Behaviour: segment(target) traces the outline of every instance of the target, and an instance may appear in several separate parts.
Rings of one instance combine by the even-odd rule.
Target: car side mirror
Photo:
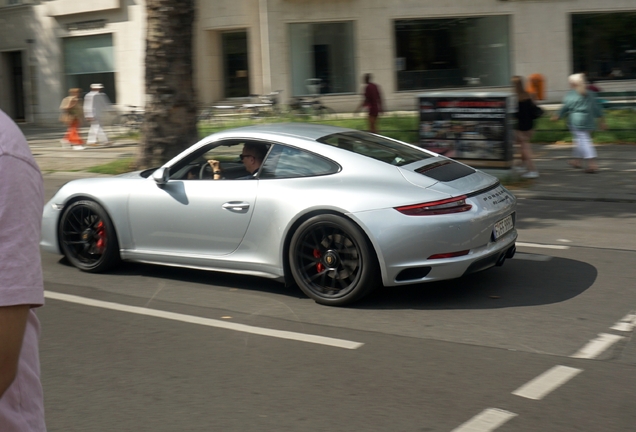
[[[169,168],[165,167],[162,167],[153,172],[152,177],[154,181],[155,181],[157,185],[164,185],[168,182],[169,178]]]

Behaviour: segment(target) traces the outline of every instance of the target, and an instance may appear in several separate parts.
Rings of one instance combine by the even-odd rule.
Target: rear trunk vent
[[[467,166],[450,160],[446,160],[426,165],[415,170],[417,172],[428,177],[441,182],[449,182],[475,173],[475,170]]]

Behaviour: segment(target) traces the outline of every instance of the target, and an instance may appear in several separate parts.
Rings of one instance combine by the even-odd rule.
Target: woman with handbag
[[[60,106],[61,114],[60,120],[68,126],[66,133],[62,141],[62,145],[68,144],[71,145],[74,150],[84,150],[84,142],[79,134],[79,128],[81,120],[83,116],[82,104],[79,97],[80,95],[81,89],[77,88],[70,88],[68,97],[64,98]]]
[[[516,113],[517,123],[515,134],[515,142],[520,148],[522,165],[521,169],[525,171],[520,177],[527,179],[537,179],[539,175],[533,160],[532,150],[530,140],[532,136],[534,128],[534,120],[543,115],[543,110],[535,104],[530,94],[524,89],[523,78],[520,76],[513,76],[511,82],[518,101],[518,108]]]
[[[600,126],[603,131],[606,127],[604,122],[602,105],[596,97],[595,92],[591,91],[587,88],[585,75],[581,73],[570,75],[568,79],[571,89],[565,96],[563,100],[563,105],[558,114],[551,118],[555,121],[568,115],[568,124],[573,135],[574,140],[576,144],[573,151],[573,159],[567,163],[576,168],[583,168],[581,160],[585,161],[585,172],[590,173],[595,173],[599,170],[595,160],[597,156],[591,137],[591,132],[596,129],[596,118],[600,119]]]

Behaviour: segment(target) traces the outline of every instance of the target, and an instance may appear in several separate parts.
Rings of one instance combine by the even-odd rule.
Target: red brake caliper
[[[319,273],[325,270],[324,265],[320,262],[319,261],[316,265],[316,271]],[[313,251],[313,255],[315,257],[313,258],[320,259],[322,255],[318,249],[314,249]]]
[[[96,248],[99,253],[103,253],[105,249],[106,245],[106,232],[103,221],[99,221],[97,225],[95,226],[95,230],[97,237]]]

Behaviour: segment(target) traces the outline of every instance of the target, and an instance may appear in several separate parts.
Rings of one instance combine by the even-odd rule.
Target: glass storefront
[[[590,79],[601,80],[626,79],[636,79],[636,12],[623,12],[619,13],[595,13],[573,14],[571,20],[573,61],[573,73],[585,72]]]
[[[397,86],[399,91],[480,86],[509,86],[510,75],[509,16],[488,16],[436,19],[418,19],[396,20],[394,24],[396,53]]]
[[[63,39],[64,63],[67,90],[71,88],[81,88],[83,93],[90,91],[90,83],[100,83],[104,85],[103,91],[109,98],[111,102],[116,103],[115,70],[112,34],[102,34],[102,35],[75,37]]]
[[[292,91],[294,96],[299,96],[317,93],[325,94],[352,93],[356,91],[355,80],[353,30],[353,22],[338,22],[336,23],[306,23],[290,24],[289,30],[291,51],[290,55],[291,59]]]

